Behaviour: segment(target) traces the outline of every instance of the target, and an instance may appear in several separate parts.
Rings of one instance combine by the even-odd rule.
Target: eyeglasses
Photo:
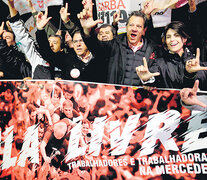
[[[79,39],[81,40],[74,40],[73,43],[76,44],[79,42],[79,43],[83,43],[83,39]]]

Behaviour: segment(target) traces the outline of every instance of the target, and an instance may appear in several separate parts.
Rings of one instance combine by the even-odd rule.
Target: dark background
[[[83,8],[82,4],[82,0],[64,0],[64,5],[67,2],[69,5],[69,11],[71,20],[77,24],[80,25],[78,18],[77,20],[77,15]],[[52,17],[51,21],[58,29],[59,25],[60,18],[59,14],[59,11],[61,7],[62,6],[50,6],[49,8],[49,12],[48,16]],[[6,4],[1,0],[0,1],[0,22],[5,21],[7,17],[9,14],[9,10]],[[31,15],[31,13],[27,13],[27,14],[22,15],[22,18],[25,22]],[[93,9],[94,7],[94,19],[97,19],[96,15],[96,11],[95,0],[92,0],[94,4]]]

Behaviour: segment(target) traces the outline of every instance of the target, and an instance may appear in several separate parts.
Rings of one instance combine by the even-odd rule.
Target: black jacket
[[[68,74],[67,68],[71,66],[71,58],[70,54],[67,54],[63,51],[55,53],[51,50],[50,46],[48,41],[46,32],[43,30],[37,30],[36,34],[36,38],[38,43],[40,47],[40,52],[43,58],[49,63],[51,67],[51,71],[53,75],[54,78],[55,76],[55,72],[54,68],[56,67],[60,69],[61,70],[60,74],[61,73],[60,77],[63,79],[68,79]]]
[[[55,53],[52,51],[49,45],[46,34],[44,30],[38,30],[36,33],[37,41],[40,47],[43,58],[49,62],[52,67],[56,67],[60,69],[61,71],[61,78],[67,80],[77,80],[82,81],[99,82],[103,82],[104,76],[103,78],[101,72],[103,67],[102,64],[104,63],[100,63],[93,57],[90,62],[86,64],[81,61],[77,56],[73,50],[70,50],[67,54],[63,51]],[[80,72],[80,77],[76,78],[71,77],[71,71],[75,68],[77,68]]]
[[[80,72],[80,76],[77,78],[72,78],[70,75],[70,79],[75,80],[81,81],[98,82],[105,83],[107,80],[107,66],[106,62],[102,61],[99,60],[98,57],[93,56],[91,60],[87,63],[82,62],[81,59],[80,59],[75,55],[72,61],[72,68],[70,68],[70,72],[75,68],[77,68]]]
[[[196,53],[196,48],[200,48],[200,61],[205,62],[207,62],[207,31],[206,18],[206,14],[207,2],[200,3],[202,4],[197,5],[197,9],[195,12],[191,13],[189,13],[189,23],[191,36],[194,48]]]
[[[31,77],[31,67],[30,63],[27,62],[25,57],[23,53],[19,51],[17,47],[15,46],[10,46],[9,48],[5,40],[1,39],[0,40],[0,71],[3,71],[4,73],[4,79],[22,79],[26,77]]]
[[[194,83],[196,77],[196,73],[189,74],[185,69],[185,67],[186,61],[191,59],[194,57],[192,53],[186,48],[181,58],[178,54],[171,54],[168,52],[163,50],[163,53],[161,58],[156,59],[150,68],[150,72],[159,72],[160,76],[155,77],[155,83],[151,84],[151,86],[159,87],[164,88],[169,88],[180,89],[188,87],[192,87]]]
[[[91,33],[90,37],[85,36],[83,32],[82,31],[82,36],[86,44],[90,51],[94,53],[96,57],[100,61],[108,61],[108,82],[114,84],[123,84],[125,75],[126,67],[127,52],[127,48],[129,48],[128,44],[127,39],[126,33],[119,35],[112,40],[110,41],[99,41],[96,34],[94,30],[92,30]],[[145,56],[148,59],[154,51],[154,48],[152,44],[145,37],[144,39],[144,43],[143,47],[139,50],[144,52]],[[141,85],[139,84],[126,84],[129,85]],[[151,60],[147,60],[149,64],[151,64]],[[133,70],[135,71],[136,66]]]

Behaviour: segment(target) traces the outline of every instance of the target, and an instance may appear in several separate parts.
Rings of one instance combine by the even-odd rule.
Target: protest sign
[[[197,112],[191,115],[191,111],[181,105],[180,101],[179,90],[156,89],[152,91],[148,91],[142,88],[101,84],[93,84],[84,82],[64,81],[27,81],[24,83],[20,81],[2,81],[0,84],[0,115],[1,131],[0,135],[1,141],[0,178],[6,178],[13,177],[17,179],[39,179],[51,179],[55,178],[84,179],[99,179],[105,177],[112,179],[120,178],[127,179],[133,178],[146,179],[156,178],[169,180],[170,179],[205,179],[207,172],[207,157],[206,153],[207,147],[207,126],[206,122],[207,116],[207,112]],[[48,164],[43,160],[52,161]],[[45,147],[46,155],[43,153]]]

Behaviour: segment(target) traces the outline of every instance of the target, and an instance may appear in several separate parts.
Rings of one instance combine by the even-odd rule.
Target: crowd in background
[[[68,163],[81,160],[121,160],[125,159],[130,165],[130,158],[135,158],[139,157],[141,142],[136,141],[142,136],[144,136],[145,126],[149,116],[155,113],[159,113],[171,109],[171,106],[175,108],[181,113],[189,113],[179,102],[179,94],[174,91],[165,91],[155,90],[150,92],[142,88],[137,89],[133,89],[129,87],[99,84],[77,83],[62,81],[57,82],[53,81],[27,81],[22,89],[22,82],[14,81],[9,82],[1,82],[1,102],[0,106],[1,116],[1,137],[3,143],[7,136],[5,129],[9,127],[13,126],[14,140],[12,144],[11,157],[18,157],[21,153],[22,147],[27,129],[34,124],[38,128],[39,154],[39,163],[31,163],[28,157],[24,168],[16,164],[15,166],[1,171],[0,177],[4,178],[25,179],[93,179],[121,179],[140,178],[138,162],[135,160],[136,165],[116,166],[73,167],[69,169]],[[129,116],[138,114],[141,113],[138,125],[134,127],[135,132],[133,134],[125,154],[118,156],[112,156],[110,153],[110,132],[109,124],[111,121],[120,120],[120,129],[122,132]],[[86,147],[86,153],[66,163],[64,158],[68,150],[68,147],[71,142],[70,136],[71,130],[76,124],[81,122],[82,126],[79,143],[80,147]],[[95,118],[106,117],[107,120],[104,127],[104,134],[99,156],[93,156],[88,152],[92,136],[93,126]],[[1,158],[4,154],[4,143],[1,144]],[[163,151],[160,147],[156,153],[161,155]],[[171,104],[167,103],[171,100]]]
[[[203,20],[205,1],[196,6],[196,0],[189,0],[187,12],[186,22],[180,22],[184,19],[178,17],[172,16],[171,23],[162,28],[153,28],[153,23],[151,17],[151,13],[153,9],[153,1],[147,1],[142,10],[132,12],[127,20],[126,27],[126,33],[117,35],[118,23],[122,18],[119,11],[113,14],[113,24],[104,24],[97,28],[98,24],[103,22],[100,20],[93,20],[93,4],[89,1],[83,1],[83,11],[77,15],[80,22],[81,26],[71,21],[67,2],[59,11],[64,30],[57,29],[50,21],[53,17],[48,17],[48,9],[43,12],[37,12],[34,8],[31,1],[28,0],[28,4],[31,8],[32,14],[37,28],[35,41],[30,35],[24,26],[24,23],[14,6],[14,1],[9,1],[8,5],[10,13],[10,17],[7,22],[2,22],[0,30],[1,39],[0,42],[0,75],[2,79],[57,79],[108,83],[126,85],[140,86],[144,85],[152,87],[171,88],[181,89],[185,87],[192,87],[196,79],[200,80],[199,88],[205,91],[206,71],[206,28]]]
[[[9,22],[2,22],[0,29],[0,78],[5,79],[17,79],[26,81],[6,82],[2,81],[0,86],[1,90],[0,100],[2,142],[4,138],[4,133],[6,128],[14,125],[14,137],[12,156],[17,156],[21,149],[27,128],[33,125],[37,125],[38,129],[40,164],[33,164],[28,160],[24,168],[17,166],[1,171],[1,177],[20,179],[129,179],[140,179],[138,165],[125,167],[117,166],[109,167],[75,168],[69,169],[64,160],[69,142],[70,131],[78,122],[82,121],[82,129],[80,141],[80,146],[88,148],[93,128],[93,122],[96,117],[108,116],[112,120],[120,120],[122,129],[128,117],[132,115],[144,112],[140,120],[143,126],[147,121],[147,117],[152,113],[158,113],[169,109],[168,102],[172,101],[180,113],[187,110],[181,106],[178,94],[168,91],[148,91],[141,88],[136,90],[126,86],[110,86],[102,83],[109,83],[123,85],[152,87],[181,89],[196,86],[196,89],[206,90],[206,37],[206,32],[199,15],[201,7],[206,7],[206,1],[200,4],[196,8],[195,1],[189,0],[188,22],[173,21],[164,28],[162,32],[156,33],[151,24],[150,13],[151,3],[145,5],[143,11],[135,11],[127,18],[126,33],[117,35],[118,22],[121,18],[119,11],[114,14],[114,20],[112,25],[105,24],[97,28],[97,24],[103,21],[93,19],[92,4],[83,1],[84,10],[77,15],[80,20],[81,27],[72,22],[69,15],[67,2],[60,10],[60,17],[66,31],[58,30],[50,21],[52,17],[48,17],[48,9],[43,12],[38,12],[33,8],[32,3],[28,0],[37,27],[36,40],[32,38],[24,26],[24,23],[14,6],[12,0],[8,4],[10,15]],[[123,156],[116,157],[109,155],[110,144],[109,140],[108,123],[104,131],[104,136],[100,155],[92,158],[89,153],[79,159],[121,159],[125,157],[128,161],[131,157],[138,158],[140,145],[136,140],[139,135],[144,133],[144,128],[134,134],[127,151]],[[74,80],[77,82],[55,81],[49,81],[53,79],[60,80]],[[101,82],[100,84],[86,83],[88,82]],[[175,178],[183,178],[178,173]],[[196,174],[188,174],[192,179]],[[30,81],[31,79],[48,81]],[[162,153],[161,148],[156,154]],[[161,37],[157,38],[158,33]]]

